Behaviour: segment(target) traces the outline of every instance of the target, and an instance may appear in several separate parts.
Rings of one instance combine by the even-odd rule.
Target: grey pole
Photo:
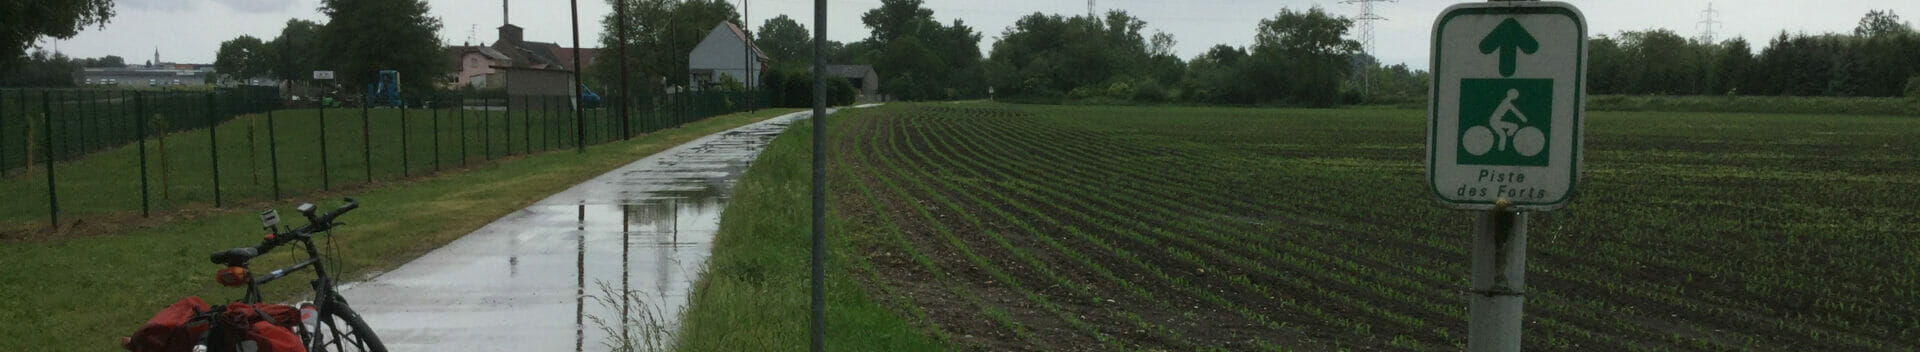
[[[825,240],[824,236],[826,207],[825,180],[825,154],[827,122],[826,117],[825,73],[827,10],[826,0],[814,0],[814,30],[813,111],[811,117],[813,123],[812,184],[811,196],[812,204],[811,253],[811,351],[820,352],[824,350],[825,318],[824,281]]]
[[[1522,307],[1525,289],[1524,283],[1528,216],[1524,213],[1497,209],[1476,213],[1473,229],[1470,308],[1468,352],[1516,352],[1521,350]]]
[[[581,106],[583,96],[581,74],[583,69],[580,65],[578,8],[577,4],[578,0],[570,0],[572,24],[573,58],[573,67],[574,79],[572,88],[574,101],[573,108],[576,120],[576,145],[578,152],[585,152],[584,113]]]
[[[750,27],[750,9],[748,0],[742,0],[742,13],[741,30],[743,45],[743,67],[744,77],[742,77],[742,82],[746,92],[744,99],[746,103],[748,111],[756,111],[753,104],[753,80],[754,76],[752,68],[755,57],[752,55],[753,49],[753,45],[749,31]]]
[[[1496,209],[1477,213],[1475,217],[1472,255],[1469,333],[1467,352],[1521,352],[1521,330],[1523,321],[1524,282],[1528,218],[1525,212],[1507,211],[1507,201],[1501,198]],[[1537,0],[1488,0],[1494,2]]]
[[[632,136],[631,122],[629,116],[631,97],[629,87],[629,73],[628,69],[629,63],[627,54],[628,38],[627,33],[625,8],[627,4],[627,0],[617,0],[615,4],[617,33],[616,37],[620,45],[618,49],[619,75],[619,104],[621,122],[622,140],[629,140]]]

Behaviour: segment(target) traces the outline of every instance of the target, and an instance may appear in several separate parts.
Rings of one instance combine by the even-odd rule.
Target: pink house
[[[520,68],[548,70],[573,71],[569,68],[573,63],[573,49],[562,47],[554,43],[525,41],[523,28],[510,24],[499,27],[499,37],[492,45],[486,46],[465,45],[448,48],[449,59],[453,65],[453,87],[500,88],[505,82],[502,68]],[[590,66],[599,50],[582,48],[580,52],[582,65]]]

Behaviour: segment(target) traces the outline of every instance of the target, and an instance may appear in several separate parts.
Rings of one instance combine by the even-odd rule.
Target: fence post
[[[467,97],[461,95],[460,102],[457,106],[457,112],[459,127],[456,129],[461,151],[460,156],[460,165],[465,167],[470,157],[470,153],[468,149],[469,142],[466,138],[466,133],[469,127],[465,118],[465,105]]]
[[[512,156],[511,139],[511,106],[511,94],[503,100],[503,129],[505,133],[503,135],[503,143],[504,145],[503,156]]]
[[[4,106],[5,98],[4,91],[0,91],[0,178],[3,178],[10,169],[10,165],[7,161],[6,154],[8,135],[10,131],[6,129],[6,118]],[[24,102],[15,102],[18,104],[24,104]]]
[[[483,146],[483,160],[491,160],[491,131],[490,127],[491,107],[490,99],[483,98],[483,104],[486,108],[481,116],[481,127],[483,134],[482,138]]]
[[[54,164],[54,140],[52,131],[51,100],[48,92],[41,91],[43,122],[48,126],[48,133],[46,133],[46,151],[45,166],[50,214],[50,224],[56,232],[59,228],[59,212]]]
[[[523,155],[531,153],[531,125],[532,127],[531,120],[530,109],[527,109],[532,105],[528,102],[531,96],[523,96]]]
[[[274,109],[270,106],[266,112],[266,116],[268,127],[268,131],[270,162],[270,172],[273,194],[273,199],[276,201],[281,200],[282,196],[278,169],[277,146],[277,135],[275,122]],[[274,105],[279,105],[278,97],[276,96]]]
[[[410,177],[410,150],[408,140],[408,136],[407,105],[403,98],[399,108],[400,112],[401,136],[401,142],[402,150],[401,155],[402,159],[403,177]]]
[[[250,174],[252,185],[258,186],[257,153],[257,133],[256,128],[257,120],[256,116],[250,114],[246,116],[247,120],[247,139],[249,159],[248,167]]]
[[[559,139],[555,135],[556,132],[550,109],[551,98],[542,97],[541,102],[541,109],[542,113],[544,130],[542,134],[543,138],[542,144],[544,149],[552,149],[553,140]]]
[[[170,174],[171,169],[166,142],[170,134],[169,132],[171,127],[163,115],[159,114],[154,114],[154,119],[150,122],[156,124],[158,134],[157,145],[160,162],[160,181],[162,188],[162,200],[171,200]]]
[[[150,197],[146,148],[147,133],[145,120],[141,117],[146,116],[146,111],[142,93],[135,91],[134,96],[135,113],[133,119],[139,141],[138,144],[139,168],[141,191],[142,217],[150,217]]]
[[[365,179],[366,183],[371,183],[373,166],[371,164],[370,140],[369,113],[371,100],[371,96],[363,94],[361,119],[362,125],[363,163]]]
[[[325,119],[325,103],[323,102],[317,106],[319,130],[318,128],[319,146],[319,155],[321,175],[323,191],[330,190],[330,178],[328,164],[328,157],[329,151],[327,147],[327,127]]]
[[[217,133],[216,133],[219,122],[216,117],[215,105],[215,94],[210,92],[206,94],[206,104],[207,111],[205,117],[208,122],[208,129],[210,149],[214,200],[216,208],[221,208],[223,205],[220,188],[219,153],[218,155]]]
[[[430,115],[432,119],[432,144],[434,167],[435,172],[441,170],[439,138],[441,131],[439,125],[437,104],[442,104],[435,100],[429,104]]]

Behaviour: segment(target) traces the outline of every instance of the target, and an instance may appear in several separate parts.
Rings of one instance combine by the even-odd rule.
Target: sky
[[[39,45],[76,57],[121,56],[131,63],[145,63],[158,49],[162,62],[211,63],[220,42],[246,34],[270,41],[291,17],[324,22],[317,0],[116,0],[116,16],[104,27],[91,27],[68,40],[44,41]],[[1282,8],[1303,9],[1317,6],[1337,15],[1358,16],[1360,6],[1330,0],[1095,0],[1096,11],[1123,10],[1147,22],[1148,31],[1165,31],[1177,39],[1176,54],[1188,59],[1217,44],[1249,46],[1259,20],[1275,16]],[[1911,24],[1920,16],[1920,0],[1722,0],[1713,4],[1722,25],[1716,29],[1719,38],[1744,37],[1758,50],[1782,30],[1798,33],[1850,32],[1867,10],[1892,9]],[[1569,1],[1583,11],[1594,35],[1663,27],[1689,37],[1701,35],[1703,14],[1710,0],[1610,0],[1606,1]],[[1387,20],[1376,22],[1374,53],[1386,64],[1404,63],[1419,70],[1427,67],[1429,32],[1438,13],[1455,1],[1402,0],[1375,4],[1375,13]],[[1080,0],[927,0],[925,5],[943,24],[959,18],[982,35],[982,56],[989,55],[992,42],[1018,18],[1033,13],[1080,15],[1088,13],[1088,4]],[[440,37],[449,44],[494,42],[502,17],[499,0],[428,0],[432,15],[444,22]],[[511,1],[511,22],[526,29],[526,39],[572,46],[568,2],[556,0]],[[828,39],[847,43],[865,38],[869,31],[859,21],[860,14],[881,4],[879,0],[829,0]],[[760,0],[748,2],[748,22],[756,28],[770,17],[784,14],[813,29],[812,0]],[[600,32],[599,20],[612,9],[605,0],[580,0],[580,43],[594,47]]]

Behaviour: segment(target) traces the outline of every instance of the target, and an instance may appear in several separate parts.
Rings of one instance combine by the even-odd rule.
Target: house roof
[[[870,75],[878,75],[871,65],[826,65],[826,74],[833,77],[850,78],[864,78]]]
[[[463,67],[461,60],[467,53],[479,53],[492,60],[499,61],[511,60],[507,55],[491,47],[485,46],[469,46],[452,46],[448,48],[448,56],[454,70],[458,70]]]
[[[560,62],[562,66],[569,66],[573,65],[574,50],[571,48],[564,48],[556,46],[553,49],[552,55]],[[580,56],[580,64],[585,67],[591,67],[596,59],[600,49],[592,48],[579,48]]]
[[[731,22],[723,21],[714,28],[713,32],[719,32],[724,28],[727,32],[732,34],[736,39],[745,42],[751,49],[756,58],[762,61],[766,61],[770,58],[755,45],[753,45],[741,28]]]

